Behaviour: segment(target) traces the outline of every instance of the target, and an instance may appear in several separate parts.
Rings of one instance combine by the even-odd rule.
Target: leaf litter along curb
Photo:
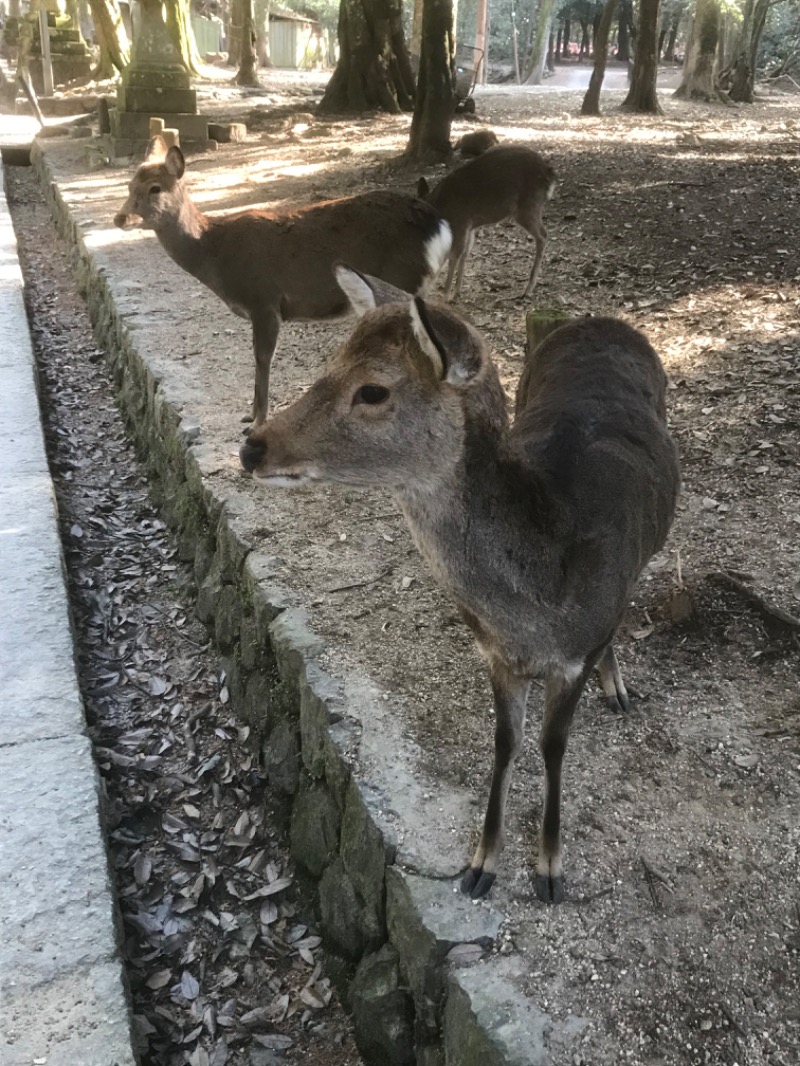
[[[134,1035],[144,1066],[270,1066],[275,1063],[313,1060],[325,1066],[355,1066],[359,1061],[344,1014],[325,975],[320,937],[299,917],[293,898],[294,878],[277,833],[269,821],[257,758],[247,746],[250,731],[227,712],[225,680],[203,627],[192,615],[188,572],[178,563],[175,546],[149,500],[146,482],[125,436],[101,353],[95,347],[85,306],[76,293],[64,245],[58,243],[31,171],[9,170],[9,193],[26,281],[26,294],[45,407],[49,461],[56,486],[86,712],[106,795],[111,857],[124,925],[123,949],[134,1006]]]

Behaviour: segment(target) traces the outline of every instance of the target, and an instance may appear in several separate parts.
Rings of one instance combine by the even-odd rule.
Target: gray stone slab
[[[443,1029],[445,1052],[445,1066],[549,1066],[553,1063],[571,1061],[570,1053],[588,1024],[586,1019],[571,1016],[554,1019],[521,991],[524,975],[522,961],[496,957],[470,968],[453,972],[449,977]]]
[[[0,747],[38,739],[81,733],[85,726],[75,674],[73,645],[55,519],[52,486],[46,474],[17,476],[11,487],[0,487]],[[0,486],[10,480],[0,462]]]

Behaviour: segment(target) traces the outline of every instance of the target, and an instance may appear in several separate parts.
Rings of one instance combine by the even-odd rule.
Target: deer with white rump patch
[[[379,191],[275,211],[254,209],[217,216],[205,215],[191,199],[183,181],[185,163],[181,151],[157,137],[151,142],[146,160],[139,166],[129,186],[129,197],[114,222],[122,229],[137,225],[154,230],[165,251],[179,266],[207,286],[238,315],[251,321],[256,370],[252,416],[257,424],[267,418],[270,368],[282,321],[315,320],[338,316],[348,310],[347,301],[333,276],[332,263],[344,258],[360,269],[408,291],[419,292],[438,271],[448,255],[451,233],[434,209],[417,198],[391,191]]]
[[[538,277],[547,239],[547,232],[543,223],[543,213],[546,202],[552,197],[556,185],[555,170],[537,153],[526,146],[500,146],[491,148],[469,162],[450,172],[431,191],[425,178],[419,178],[417,191],[450,225],[453,236],[445,294],[459,298],[466,262],[473,244],[475,229],[496,224],[512,218],[533,237],[535,244],[534,261],[523,298],[530,297]]]
[[[494,768],[482,836],[461,886],[473,899],[486,895],[494,881],[504,836],[505,809],[513,763],[520,749],[531,679],[544,680],[544,719],[540,740],[545,772],[544,804],[535,880],[536,893],[542,901],[560,903],[564,894],[561,849],[561,769],[572,719],[589,674],[597,666],[605,697],[614,710],[628,709],[628,699],[612,644],[640,571],[665,541],[673,517],[679,485],[678,455],[665,423],[665,373],[646,337],[621,321],[603,318],[572,322],[551,333],[528,359],[517,393],[515,422],[510,427],[503,388],[482,337],[450,308],[408,296],[339,265],[336,275],[361,318],[348,342],[332,357],[326,372],[299,400],[251,433],[239,452],[243,466],[264,486],[323,481],[388,488],[399,503],[417,545],[439,581],[455,599],[488,664],[496,711]]]

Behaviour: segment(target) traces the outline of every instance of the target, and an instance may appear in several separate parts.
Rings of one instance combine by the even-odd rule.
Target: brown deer
[[[497,136],[490,128],[482,128],[463,135],[454,146],[454,150],[459,152],[462,158],[467,159],[475,158],[500,143]]]
[[[121,229],[137,225],[154,230],[165,251],[177,264],[217,294],[235,314],[251,320],[256,369],[252,417],[258,423],[267,418],[270,368],[282,321],[323,319],[345,313],[349,306],[334,278],[331,264],[344,257],[356,267],[407,290],[417,292],[437,273],[447,256],[451,242],[449,229],[433,208],[414,197],[391,191],[379,191],[277,211],[254,209],[218,216],[205,215],[192,201],[183,182],[185,162],[179,147],[168,148],[160,136],[152,140],[147,156],[130,182],[128,199],[114,221]]]
[[[356,311],[365,312],[346,345],[332,358],[327,371],[299,400],[250,434],[240,451],[242,465],[264,486],[321,481],[388,488],[399,503],[417,545],[441,583],[455,599],[488,664],[496,711],[494,770],[482,836],[461,887],[474,899],[485,895],[493,884],[503,843],[505,809],[513,763],[520,749],[531,679],[544,680],[544,718],[540,741],[546,779],[535,887],[540,900],[556,903],[564,899],[560,822],[562,761],[574,712],[592,668],[598,667],[604,695],[613,710],[628,709],[628,698],[613,649],[613,639],[642,568],[666,540],[680,483],[677,453],[665,422],[665,375],[659,359],[643,335],[619,320],[600,318],[574,322],[557,329],[533,352],[517,395],[515,421],[510,428],[503,388],[482,337],[449,307],[413,299],[339,265],[336,272]]]
[[[537,281],[548,234],[543,223],[543,209],[556,188],[555,170],[539,154],[525,146],[500,146],[489,149],[448,174],[431,191],[425,178],[419,178],[417,193],[435,208],[450,225],[453,237],[444,295],[459,298],[466,262],[473,244],[475,229],[512,218],[533,237],[535,244],[534,262],[523,296],[529,298]]]

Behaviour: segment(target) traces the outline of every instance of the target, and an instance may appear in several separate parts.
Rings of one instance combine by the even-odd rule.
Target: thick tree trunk
[[[674,11],[670,23],[666,47],[663,54],[663,58],[664,62],[674,62],[675,45],[677,40],[678,31],[681,20],[683,16],[683,7],[681,6]]]
[[[454,39],[453,0],[425,0],[423,16],[423,31],[417,94],[409,141],[405,153],[406,161],[421,164],[444,161],[451,154],[450,133],[455,106],[454,69],[453,65]]]
[[[548,49],[545,64],[546,68],[550,73],[554,73],[555,69],[555,40],[551,24],[551,29],[548,38]]]
[[[228,64],[238,68],[241,60],[242,50],[242,35],[244,16],[244,0],[231,0],[230,11],[230,18],[227,35],[228,51]]]
[[[195,75],[199,74],[199,67],[202,61],[198,51],[191,23],[189,4],[188,0],[165,0],[165,21],[172,40],[180,56],[181,60],[191,74]]]
[[[411,110],[414,105],[414,79],[401,21],[401,0],[341,0],[338,31],[340,50],[340,58],[318,107],[318,114],[331,114],[349,112],[363,112],[379,109],[392,113]],[[423,22],[423,52],[425,47]]]
[[[239,68],[234,80],[237,85],[248,87],[256,87],[260,85],[257,72],[256,34],[255,29],[254,0],[244,0],[242,7],[242,26],[240,44]]]
[[[569,49],[571,30],[570,18],[565,18],[562,39],[562,55],[565,59],[569,57]]]
[[[747,0],[743,16],[743,21],[731,71],[731,83],[729,95],[731,100],[742,103],[752,103],[754,98],[754,85],[756,64],[760,43],[769,6],[769,0]]]
[[[632,9],[630,0],[621,0],[619,12],[617,59],[622,62],[629,62],[631,58],[630,41],[630,36]]]
[[[715,82],[717,49],[719,36],[721,13],[720,0],[698,0],[686,56],[681,83],[674,93],[675,97],[715,102],[722,99]]]
[[[630,88],[621,109],[637,113],[658,114],[662,113],[656,90],[657,62],[656,54],[657,48],[659,0],[641,0],[639,23]]]
[[[418,67],[419,58],[421,54],[423,14],[424,0],[414,0],[412,20],[410,52]]]
[[[105,79],[113,76],[115,70],[120,72],[130,63],[130,47],[117,0],[89,0],[96,38],[100,51],[98,66],[91,72],[94,79]]]
[[[555,0],[541,0],[537,20],[534,37],[533,48],[525,84],[541,84],[550,36],[550,29]]]
[[[618,0],[606,0],[595,36],[594,51],[594,65],[588,88],[583,101],[581,111],[581,115],[600,115],[600,95],[606,67],[609,38]]]
[[[271,5],[271,0],[255,0],[255,16],[256,48],[259,65],[263,67],[272,67],[270,48],[269,21],[269,13]]]

